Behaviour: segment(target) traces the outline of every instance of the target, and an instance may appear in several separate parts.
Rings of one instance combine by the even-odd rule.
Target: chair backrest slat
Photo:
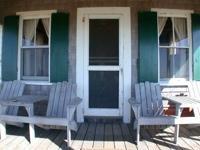
[[[145,82],[145,90],[146,94],[147,108],[148,115],[152,116],[153,114],[152,103],[153,105],[152,100],[151,91],[150,87],[150,83],[149,82]]]
[[[0,100],[6,100],[10,98],[20,96],[22,95],[24,90],[25,84],[20,81],[18,81],[14,80],[16,81],[11,81],[3,82],[3,87],[0,93]],[[19,107],[15,106],[9,106],[6,111],[7,114],[12,115],[17,115],[17,114]]]
[[[65,82],[61,82],[63,83],[57,83],[53,85],[52,86],[50,91],[50,95],[47,109],[47,113],[46,115],[50,117],[67,117],[67,106],[75,96],[74,96],[73,92],[74,94],[74,84]]]
[[[135,93],[136,101],[140,103],[141,103],[141,116],[153,116],[159,114],[161,109],[163,109],[163,106],[161,92],[160,85],[156,83],[152,83],[146,82],[144,83],[139,83],[135,85]]]

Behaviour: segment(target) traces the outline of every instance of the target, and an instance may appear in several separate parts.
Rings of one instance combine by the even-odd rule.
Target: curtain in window
[[[159,19],[158,17],[158,22],[159,32],[159,36],[160,36],[164,28],[168,18],[166,17],[160,17]]]
[[[31,42],[33,39],[35,35],[35,29],[38,23],[38,19],[34,20],[25,20],[23,26],[23,35],[25,40],[24,43],[25,46],[29,46],[32,45]],[[32,76],[33,74],[33,68],[29,67],[32,66],[31,63],[32,61],[33,63],[34,59],[33,61],[34,57],[32,57],[32,55],[31,51],[26,51],[24,54],[23,52],[24,56],[24,62],[26,62],[26,64],[24,66],[24,75],[27,76]]]
[[[46,33],[49,38],[49,19],[48,18],[44,18],[43,20],[42,18],[42,22],[46,32]]]
[[[29,46],[31,45],[31,41],[33,40],[35,33],[35,29],[38,23],[38,19],[34,20],[25,20],[23,26],[23,35],[25,39],[24,39],[25,41],[24,42],[25,46]]]
[[[186,38],[187,38],[187,27],[186,20],[182,18],[174,18],[174,25],[175,33],[177,34],[177,38],[178,38],[176,42],[183,40]]]
[[[183,18],[174,18],[174,28],[176,36],[176,45],[179,46],[187,46],[187,24],[185,19]],[[176,57],[177,61],[179,61],[179,67],[177,67],[176,71],[176,75],[180,77],[181,75],[185,75],[183,77],[185,76],[188,68],[187,69],[188,64],[187,55],[185,50],[183,49],[179,49],[179,51]]]

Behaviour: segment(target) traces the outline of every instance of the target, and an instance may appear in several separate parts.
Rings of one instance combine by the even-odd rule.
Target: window
[[[188,26],[188,18],[186,17],[177,17],[171,16],[171,18],[168,14],[168,16],[159,16],[158,18],[159,50],[159,55],[160,65],[159,63],[160,71],[160,80],[163,81],[174,79],[182,79],[189,80],[190,76],[190,52],[191,50],[190,45],[189,34],[190,32]]]
[[[20,70],[21,79],[24,80],[44,80],[42,81],[48,80],[49,74],[49,38],[50,28],[49,23],[50,25],[50,19],[48,18],[36,18],[32,19],[24,19],[22,20],[22,24],[21,49],[20,47],[21,53],[20,52],[21,57]]]

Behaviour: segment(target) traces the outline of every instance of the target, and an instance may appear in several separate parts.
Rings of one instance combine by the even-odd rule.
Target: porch
[[[88,122],[84,123],[79,126],[78,132],[72,132],[72,144],[71,148],[76,150],[81,149],[127,149],[132,150],[137,149],[135,142],[135,132],[130,124],[124,124],[120,121],[116,122],[106,122],[106,123],[102,121],[102,123]],[[66,132],[59,130],[46,130],[36,127],[36,138],[35,143],[29,144],[28,139],[28,125],[23,128],[19,128],[11,126],[7,126],[8,132],[7,138],[0,142],[0,149],[21,149],[19,150],[26,149],[66,149],[66,141],[63,140],[66,139]],[[169,127],[162,130],[156,129],[157,128],[151,129],[143,128],[141,131],[142,140],[141,141],[140,149],[146,150],[149,149],[187,149],[185,150],[194,149],[200,149],[200,128],[196,127],[197,128],[190,129],[185,126],[181,126],[180,131],[180,136],[179,140],[178,145],[173,145],[173,139],[174,127]]]

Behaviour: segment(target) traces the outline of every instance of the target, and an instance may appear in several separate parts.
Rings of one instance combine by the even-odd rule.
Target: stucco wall
[[[42,10],[57,9],[58,11],[69,12],[70,14],[70,32],[69,57],[70,55],[69,62],[69,80],[75,83],[76,66],[75,61],[76,63],[76,31],[77,7],[103,7],[122,6],[131,7],[131,24],[132,30],[131,29],[132,40],[131,38],[132,44],[132,85],[137,81],[137,69],[136,62],[138,55],[138,45],[137,36],[138,38],[137,31],[138,26],[137,19],[137,15],[138,11],[146,10],[150,10],[152,8],[162,8],[185,9],[191,9],[196,12],[200,12],[200,0],[0,0],[0,22],[3,22],[3,17],[8,15],[12,15],[18,12],[23,11]]]

